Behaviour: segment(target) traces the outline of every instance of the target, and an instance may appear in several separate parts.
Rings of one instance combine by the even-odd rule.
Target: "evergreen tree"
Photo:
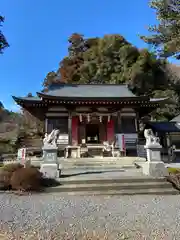
[[[0,54],[2,54],[5,48],[9,47],[9,45],[6,39],[1,30],[0,31]],[[0,27],[2,27],[2,23],[4,22],[4,17],[0,16]]]
[[[149,30],[152,35],[148,36],[141,36],[141,37],[145,42],[149,44],[155,49],[158,56],[166,58],[169,57],[173,56],[177,58],[178,60],[180,57],[180,0],[151,0],[150,5],[150,7],[154,9],[156,13],[159,24],[154,26],[149,26]]]

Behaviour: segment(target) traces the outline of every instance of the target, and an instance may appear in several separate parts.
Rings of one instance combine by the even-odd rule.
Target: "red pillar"
[[[107,121],[107,140],[110,144],[111,143],[114,141],[114,122],[112,118],[108,123]]]
[[[77,145],[78,143],[78,117],[77,116],[73,116],[72,119],[72,145]]]

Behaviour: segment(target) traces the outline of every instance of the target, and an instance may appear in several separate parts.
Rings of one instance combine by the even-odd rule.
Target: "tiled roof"
[[[56,85],[53,89],[53,87],[47,92],[43,93],[43,95],[53,96],[62,97],[70,97],[75,98],[73,97],[92,98],[114,98],[133,97],[137,97],[128,89],[127,85],[104,84],[62,84],[60,85]]]
[[[153,104],[166,102],[169,99],[165,98],[152,99],[147,96],[142,96],[138,97],[132,93],[132,92],[128,87],[127,85],[109,84],[54,84],[50,86],[49,90],[45,92],[40,92],[36,94],[39,96],[33,97],[17,97],[13,96],[13,99],[17,102],[32,102],[36,103],[41,102],[43,98],[49,98],[47,97],[54,98],[58,97],[64,99],[86,99],[113,100],[118,100],[121,98],[128,98],[136,100],[136,98],[140,100],[149,100],[149,102]]]

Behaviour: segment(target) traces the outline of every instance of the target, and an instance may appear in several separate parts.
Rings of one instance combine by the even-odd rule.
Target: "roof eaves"
[[[16,101],[22,101],[29,102],[33,101],[37,102],[41,102],[41,99],[40,98],[32,97],[19,97],[13,96],[11,97],[15,100],[14,101],[18,102]]]

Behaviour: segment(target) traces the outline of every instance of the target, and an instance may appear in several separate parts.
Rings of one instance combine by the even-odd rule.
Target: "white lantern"
[[[99,116],[99,119],[101,123],[102,121],[102,116]]]
[[[80,113],[79,118],[80,122],[82,122],[82,115]]]
[[[87,121],[90,122],[90,115],[88,113],[87,117]]]
[[[108,123],[110,120],[111,116],[109,114],[108,117]]]

